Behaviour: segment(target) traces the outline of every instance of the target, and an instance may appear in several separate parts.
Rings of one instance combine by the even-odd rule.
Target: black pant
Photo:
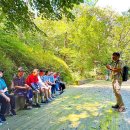
[[[1,106],[0,115],[5,115],[7,107],[8,107],[8,104],[6,100],[3,96],[0,95],[0,102]]]
[[[15,110],[15,96],[14,95],[6,94],[6,97],[7,95],[10,99],[10,101],[11,111],[14,110]]]
[[[60,82],[60,90],[62,91],[66,88],[64,83]]]

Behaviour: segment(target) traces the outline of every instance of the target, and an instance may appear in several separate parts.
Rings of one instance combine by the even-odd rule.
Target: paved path
[[[115,100],[112,91],[110,82],[98,81],[94,81],[94,82],[87,84],[79,86],[76,86],[72,88],[68,88],[65,93],[55,99],[52,103],[48,104],[42,106],[42,108],[36,109],[36,108],[30,111],[25,110],[19,111],[17,116],[13,117],[8,117],[7,120],[8,122],[2,126],[0,126],[0,130],[130,130],[130,81],[129,81],[122,86],[122,92],[123,98],[127,108],[127,111],[123,113],[120,113],[116,111],[111,108],[111,105],[113,105]]]

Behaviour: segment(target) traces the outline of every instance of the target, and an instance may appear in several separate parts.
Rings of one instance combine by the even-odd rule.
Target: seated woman
[[[45,98],[47,100],[41,102],[44,103],[44,102],[47,103],[53,100],[53,98],[51,96],[51,90],[50,86],[43,81],[42,79],[43,75],[44,77],[45,71],[41,69],[39,73],[38,80],[39,78],[39,83],[42,84],[44,90]]]
[[[17,76],[14,77],[12,83],[13,81],[14,90],[14,94],[18,96],[24,96],[26,100],[26,102],[25,106],[27,109],[31,109],[32,107],[32,101],[33,93],[31,87],[26,84],[25,81],[24,74],[25,72],[23,68],[21,67],[18,68],[18,72]]]
[[[34,69],[32,73],[32,74],[29,75],[26,80],[26,84],[30,86],[33,90],[35,94],[34,97],[35,95],[35,100],[36,104],[35,105],[36,107],[40,107],[40,105],[38,99],[38,93],[43,93],[44,95],[44,88],[43,90],[44,87],[39,83],[38,76],[39,72],[38,69]]]
[[[14,95],[11,95],[8,93],[8,89],[7,86],[3,78],[2,78],[3,77],[3,71],[0,71],[0,90],[4,96],[6,97],[7,100],[10,100],[9,104],[10,103],[11,106],[11,111],[10,111],[12,115],[16,115],[16,112],[15,112],[15,98]],[[7,97],[9,97],[7,98]],[[9,98],[9,99],[8,99]]]

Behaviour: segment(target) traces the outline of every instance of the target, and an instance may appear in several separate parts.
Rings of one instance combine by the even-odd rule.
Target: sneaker
[[[41,103],[45,103],[45,101],[43,100],[41,100]]]
[[[51,97],[49,99],[52,101],[55,99]]]
[[[16,115],[16,111],[13,109],[12,108],[11,113],[14,115]]]
[[[3,122],[0,117],[0,127],[3,123]]]
[[[119,108],[119,105],[116,104],[115,106],[112,106],[112,108],[117,109]]]
[[[26,108],[27,110],[31,110],[32,108],[32,106],[27,106]]]
[[[118,107],[118,112],[125,112],[126,111],[125,107],[120,107],[119,109]]]
[[[0,122],[2,122],[2,123],[6,121],[6,119],[4,115],[0,115]]]
[[[64,91],[61,91],[60,94],[61,95]]]
[[[49,102],[53,101],[49,98],[46,100]]]
[[[50,97],[55,98],[57,97],[53,95]]]
[[[41,107],[39,103],[36,103],[36,107],[40,108]]]

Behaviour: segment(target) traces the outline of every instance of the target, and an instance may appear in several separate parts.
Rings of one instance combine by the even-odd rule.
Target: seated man
[[[18,68],[18,73],[16,77],[13,78],[14,92],[15,95],[20,96],[24,96],[26,99],[26,103],[25,107],[28,109],[31,109],[32,107],[32,101],[33,93],[31,87],[26,84],[25,83],[24,73],[24,69],[21,67]]]
[[[6,84],[3,78],[2,79],[3,75],[3,71],[0,70],[0,91],[1,91],[3,95],[7,95],[5,96],[10,98],[9,99],[5,98],[8,100],[10,99],[11,110],[10,111],[12,115],[16,115],[15,108],[15,99],[14,95],[10,95],[8,92],[8,89]]]
[[[56,84],[59,85],[59,90],[60,88],[61,93],[63,93],[65,88],[66,88],[65,85],[66,84],[62,82],[60,77],[60,73],[58,71],[54,76]]]
[[[39,74],[38,69],[34,69],[32,73],[32,74],[29,75],[26,80],[26,84],[28,85],[34,90],[35,94],[34,97],[35,95],[35,99],[36,105],[34,106],[39,107],[40,107],[40,104],[38,102],[38,93],[44,93],[44,90],[42,85],[40,83],[39,85],[38,74]],[[43,100],[44,100],[44,99],[43,98]]]
[[[51,90],[53,96],[55,94],[58,95],[59,94],[57,90],[56,92],[56,85],[55,80],[53,74],[53,72],[49,72],[48,77],[49,81],[48,84],[52,86]]]
[[[1,106],[0,113],[0,124],[6,121],[5,115],[7,107],[8,107],[8,103],[10,103],[10,98],[5,95],[3,91],[4,90],[0,90],[0,102]],[[0,85],[0,87],[1,87],[1,86]]]

